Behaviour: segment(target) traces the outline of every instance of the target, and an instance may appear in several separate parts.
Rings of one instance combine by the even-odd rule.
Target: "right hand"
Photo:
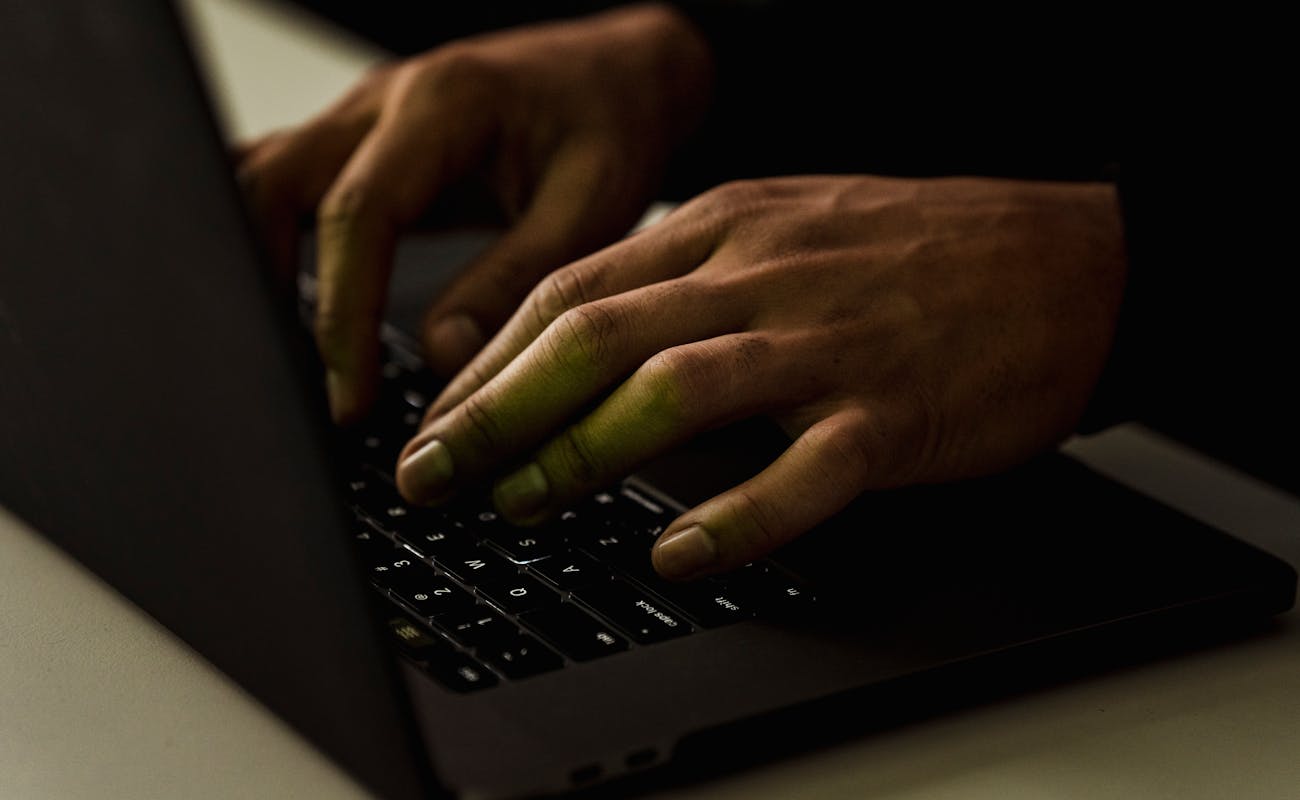
[[[342,424],[357,420],[374,400],[379,334],[396,235],[453,188],[481,180],[510,222],[509,230],[431,304],[424,328],[425,353],[433,369],[448,377],[469,361],[545,274],[624,235],[649,203],[671,150],[699,123],[711,92],[712,66],[706,42],[687,20],[667,6],[644,4],[578,20],[526,27],[468,38],[373,72],[326,112],[297,128],[272,134],[241,149],[239,176],[273,259],[286,277],[296,270],[298,223],[302,215],[316,209],[319,291],[314,333],[325,366],[332,415]]]

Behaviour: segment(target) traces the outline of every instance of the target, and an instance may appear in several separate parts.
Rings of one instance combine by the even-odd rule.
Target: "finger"
[[[237,168],[246,160],[259,150],[287,133],[283,130],[275,130],[250,139],[229,144],[228,153],[232,166]]]
[[[360,144],[326,194],[318,212],[317,227],[319,300],[316,315],[316,338],[327,372],[326,379],[332,413],[337,422],[348,423],[362,417],[373,399],[378,358],[378,328],[382,319],[396,238],[400,229],[415,219],[436,193],[466,170],[487,139],[481,114],[477,128],[469,117],[459,120],[455,128],[437,126],[443,121],[436,107],[416,103],[414,108],[390,108]]]
[[[317,207],[356,147],[370,130],[378,117],[387,71],[381,70],[371,75],[333,106],[298,128],[273,132],[241,148],[237,176],[252,217],[277,275],[288,284],[299,270],[298,249],[303,217]]]
[[[436,502],[456,488],[501,468],[548,437],[653,355],[683,342],[710,338],[735,329],[734,306],[718,303],[718,293],[709,286],[678,278],[579,306],[558,317],[519,357],[468,398],[421,431],[406,447],[399,462],[397,481],[402,494],[414,502]]]
[[[277,276],[288,284],[298,271],[298,255],[302,216],[316,206],[365,131],[342,130],[320,123],[292,133],[285,133],[263,144],[246,156],[237,173],[249,211]]]
[[[841,510],[869,485],[874,463],[867,443],[872,440],[870,422],[864,413],[846,411],[830,416],[808,428],[780,457],[755,477],[681,515],[658,540],[651,553],[654,566],[662,576],[676,580],[686,580],[739,567],[769,553]]]
[[[577,500],[626,476],[641,464],[704,431],[735,420],[806,401],[819,386],[809,379],[808,362],[799,348],[786,346],[775,334],[745,332],[679,346],[657,353],[588,415],[545,443],[525,465],[497,483],[492,495],[504,517],[517,524],[531,524],[569,507]]]
[[[579,306],[640,287],[679,277],[695,269],[708,259],[715,245],[714,231],[688,222],[681,224],[661,224],[610,246],[551,273],[536,286],[498,334],[452,380],[430,407],[426,415],[426,425],[462,402],[508,365],[535,340],[562,314]]]
[[[520,219],[446,290],[428,311],[424,327],[427,360],[436,373],[450,378],[465,365],[510,316],[531,289],[551,270],[602,246],[626,232],[635,219],[643,189],[615,185],[619,159],[605,147],[574,147],[556,156],[539,183],[531,201]]]

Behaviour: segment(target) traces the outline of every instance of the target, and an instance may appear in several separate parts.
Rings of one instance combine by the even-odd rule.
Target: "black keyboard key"
[[[415,660],[426,661],[436,657],[445,649],[450,649],[448,645],[438,639],[411,620],[403,616],[395,616],[387,620],[387,627],[392,636],[392,641],[402,653]]]
[[[453,691],[468,692],[489,687],[498,683],[496,676],[468,655],[457,651],[448,644],[437,639],[403,616],[388,620],[388,628],[398,649],[408,657],[424,665],[425,670],[440,683]]]
[[[816,598],[810,587],[801,581],[777,569],[756,564],[751,567],[739,570],[730,577],[729,586],[744,594],[763,616],[795,618],[812,614],[816,606]]]
[[[387,555],[369,565],[369,572],[372,584],[386,590],[406,579],[413,579],[422,575],[433,576],[434,572],[429,566],[418,560],[415,556],[404,549],[393,548]]]
[[[427,569],[427,566],[416,560],[404,550],[393,548],[390,552],[368,565],[367,569],[370,581],[375,587],[386,590],[399,580],[398,572],[414,564],[419,564]]]
[[[587,540],[607,530],[611,530],[627,522],[627,511],[622,500],[614,490],[597,493],[570,510],[563,512],[554,520],[547,524],[565,532],[566,537],[572,541]]]
[[[479,648],[506,647],[520,635],[520,631],[514,624],[486,605],[478,605],[464,610],[440,616],[434,622],[439,627],[463,645],[470,648]]]
[[[445,509],[445,513],[450,520],[462,526],[478,537],[491,537],[502,531],[517,530],[500,517],[493,507],[490,497],[473,497],[464,499]]]
[[[358,436],[354,445],[354,456],[357,461],[385,475],[393,475],[397,458],[410,437],[399,432],[374,429]]]
[[[381,380],[371,419],[378,425],[386,424],[395,417],[404,412],[416,412],[422,415],[429,405],[430,395],[416,373],[391,362],[381,367]]]
[[[595,493],[586,504],[589,513],[597,515],[609,515],[608,509],[615,507],[617,505],[618,499],[614,490],[608,490]]]
[[[702,626],[711,628],[745,620],[754,616],[758,609],[756,601],[743,589],[723,582],[707,580],[684,583],[667,581],[655,575],[642,578],[638,582],[655,595],[664,599]]]
[[[371,517],[391,503],[400,502],[400,496],[389,482],[375,471],[367,469],[361,469],[345,484],[345,494],[349,505],[356,511],[364,516]]]
[[[480,594],[510,614],[519,614],[559,602],[559,596],[536,579],[526,574],[515,574],[504,579],[495,579],[487,581],[479,581],[476,588]]]
[[[475,585],[481,582],[489,582],[505,580],[518,573],[518,567],[486,547],[460,545],[449,549],[441,556],[435,554],[434,559],[437,565],[464,583]]]
[[[424,557],[436,559],[446,556],[453,556],[474,546],[474,540],[468,533],[449,526],[428,527],[422,530],[407,530],[396,533],[397,540],[414,549]]]
[[[577,508],[564,511],[551,520],[535,529],[548,537],[551,542],[565,543],[583,538],[588,538],[607,524],[609,520],[601,514],[589,502]]]
[[[564,664],[562,658],[533,637],[526,634],[521,634],[507,645],[494,647],[482,648],[477,651],[479,655],[511,679],[521,679],[559,668]]]
[[[447,522],[437,510],[409,506],[394,493],[392,499],[381,507],[366,514],[377,527],[394,535],[416,542],[424,535],[447,530]]]
[[[637,575],[653,571],[650,543],[628,531],[607,529],[578,542],[578,548],[598,561]]]
[[[515,563],[524,564],[546,558],[563,549],[563,540],[548,530],[542,529],[508,528],[499,528],[489,532],[485,538]]]
[[[627,633],[638,643],[647,644],[663,641],[688,634],[692,630],[685,620],[658,600],[653,598],[623,582],[613,581],[582,589],[575,593],[578,599]]]
[[[521,616],[521,621],[547,640],[574,661],[586,661],[626,650],[629,644],[608,625],[597,620],[570,603],[563,603],[534,611]]]
[[[418,507],[407,504],[394,487],[384,479],[374,475],[373,470],[367,472],[348,483],[350,502],[355,510],[370,521],[375,527],[392,535],[405,537],[414,544],[426,534],[455,529],[454,525],[438,510]]]
[[[426,671],[440,683],[451,690],[464,693],[475,691],[494,686],[499,682],[496,676],[472,657],[448,647],[435,658],[427,662]]]
[[[436,575],[433,570],[426,567],[422,570],[403,569],[395,571],[394,577],[389,586],[390,593],[425,619],[431,619],[448,613],[464,611],[477,605],[474,597],[446,577]]]
[[[606,581],[610,578],[609,570],[591,557],[581,552],[560,553],[541,562],[530,564],[529,569],[562,590],[570,591],[594,584]]]
[[[749,599],[725,588],[699,592],[693,595],[688,605],[681,606],[685,612],[705,627],[716,627],[742,621],[753,617],[758,611]]]
[[[369,428],[380,436],[401,441],[403,446],[419,432],[419,426],[423,419],[423,410],[414,408],[400,401],[387,401],[375,409],[374,424]]]
[[[653,540],[659,537],[676,516],[675,512],[632,486],[621,486],[616,495],[617,501],[615,513],[625,527],[629,528],[639,535]]]
[[[359,524],[353,535],[354,548],[361,563],[368,566],[387,562],[391,556],[395,557],[395,546],[390,540],[378,533]]]

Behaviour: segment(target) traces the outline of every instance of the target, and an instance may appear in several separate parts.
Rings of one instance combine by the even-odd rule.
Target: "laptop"
[[[774,556],[713,582],[667,585],[650,571],[648,544],[673,514],[752,472],[782,441],[760,420],[704,436],[537,530],[508,529],[475,497],[436,512],[406,507],[391,491],[391,453],[436,388],[397,329],[389,332],[384,397],[373,426],[354,436],[330,428],[315,359],[294,299],[283,296],[262,266],[201,81],[173,7],[162,0],[140,0],[127,9],[87,0],[11,5],[0,11],[0,84],[9,116],[0,136],[0,500],[176,633],[382,797],[514,797],[626,789],[707,763],[736,763],[1160,652],[1159,644],[1255,629],[1293,604],[1297,576],[1287,564],[1051,453],[1003,476],[871,495]],[[419,254],[450,259],[463,243]]]

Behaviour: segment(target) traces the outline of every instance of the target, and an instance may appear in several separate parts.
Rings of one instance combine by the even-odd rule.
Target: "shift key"
[[[579,601],[610,621],[640,644],[649,644],[689,634],[691,629],[688,623],[658,601],[620,581],[612,581],[576,591],[576,596]]]

